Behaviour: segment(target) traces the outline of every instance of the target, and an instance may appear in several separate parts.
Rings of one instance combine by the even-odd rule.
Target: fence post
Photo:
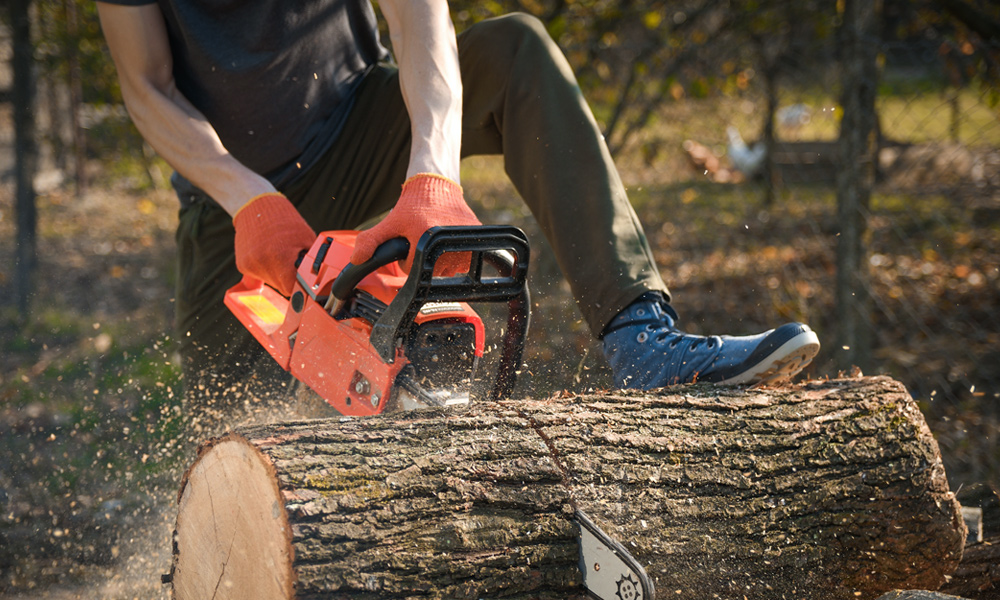
[[[836,292],[838,341],[835,353],[837,367],[846,371],[854,364],[865,370],[871,365],[871,346],[872,316],[868,277],[867,218],[877,156],[877,119],[875,104],[878,82],[877,54],[878,50],[878,20],[881,13],[882,0],[844,0],[841,32],[842,117],[838,145],[837,201],[840,231],[838,239]]]

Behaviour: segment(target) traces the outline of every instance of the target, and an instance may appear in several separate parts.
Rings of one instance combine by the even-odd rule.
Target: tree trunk
[[[15,173],[17,228],[17,242],[15,276],[16,303],[22,319],[26,321],[34,288],[35,269],[37,261],[37,213],[35,201],[34,179],[36,167],[36,153],[37,145],[33,111],[34,107],[34,47],[32,43],[31,27],[30,0],[11,0],[8,5],[12,32],[13,53],[12,58],[13,84],[12,97],[15,134]]]
[[[417,411],[366,419],[321,419],[244,428],[203,444],[180,489],[171,580],[175,598],[583,598],[574,510],[580,509],[632,553],[655,583],[658,598],[872,598],[894,588],[936,589],[959,562],[967,530],[948,486],[937,446],[913,400],[899,383],[885,377],[813,382],[786,389],[745,389],[702,385],[678,387],[647,394],[620,392],[477,404],[464,411]]]
[[[773,207],[778,191],[782,183],[775,165],[776,148],[775,121],[775,116],[778,109],[779,100],[778,95],[778,68],[771,64],[766,64],[763,70],[764,76],[766,96],[766,115],[761,137],[766,149],[766,156],[762,170],[764,178],[765,206]]]

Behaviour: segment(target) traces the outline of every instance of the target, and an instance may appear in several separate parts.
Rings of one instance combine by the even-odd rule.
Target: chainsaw
[[[380,245],[368,261],[355,265],[350,262],[358,231],[329,231],[321,233],[297,264],[296,284],[289,299],[255,277],[246,276],[225,294],[225,304],[282,367],[318,394],[339,413],[353,417],[424,407],[469,404],[487,342],[483,320],[469,303],[507,303],[507,322],[502,334],[493,381],[485,395],[490,399],[506,398],[514,386],[529,322],[530,304],[526,280],[530,247],[522,230],[509,226],[432,227],[418,241],[409,275],[397,263],[409,254],[407,239],[395,238]],[[442,255],[455,252],[470,256],[469,271],[451,276],[435,276],[433,267]]]

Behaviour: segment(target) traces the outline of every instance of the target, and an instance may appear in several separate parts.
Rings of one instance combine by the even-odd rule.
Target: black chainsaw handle
[[[366,261],[360,264],[348,263],[331,284],[331,295],[341,302],[346,301],[360,282],[371,273],[384,266],[396,261],[405,259],[409,252],[409,241],[405,238],[399,237],[388,240],[377,247],[372,256]]]
[[[512,389],[521,360],[524,341],[530,321],[530,300],[526,283],[529,255],[528,241],[524,233],[514,226],[466,226],[434,227],[425,232],[417,243],[409,276],[387,308],[373,325],[369,341],[385,363],[393,363],[398,341],[413,324],[418,311],[426,302],[508,302],[508,320],[496,381],[490,397],[496,399],[506,397]],[[447,277],[435,277],[433,271],[438,258],[449,252],[469,252],[471,259],[468,273]],[[492,276],[484,270],[484,262],[500,272],[498,276]]]

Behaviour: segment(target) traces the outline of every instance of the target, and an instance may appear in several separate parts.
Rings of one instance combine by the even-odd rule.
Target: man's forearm
[[[127,102],[129,112],[136,126],[151,146],[177,171],[207,193],[229,213],[234,214],[250,199],[261,194],[275,191],[273,185],[266,179],[247,168],[229,154],[219,139],[214,129],[178,91],[156,98],[156,91],[145,90],[144,94],[152,96]]]
[[[117,69],[126,106],[135,125],[154,150],[176,170],[206,192],[232,215],[249,200],[260,194],[274,191],[273,186],[264,178],[247,168],[229,154],[211,124],[176,88],[172,74],[171,55],[161,12],[156,4],[135,7],[112,5],[98,2],[99,13],[107,42]]]
[[[383,0],[380,4],[388,24],[394,51],[400,70],[400,87],[411,119],[412,145],[407,177],[420,173],[438,173],[458,182],[461,144],[462,88],[455,33],[446,2],[442,0],[411,0],[389,1]]]

